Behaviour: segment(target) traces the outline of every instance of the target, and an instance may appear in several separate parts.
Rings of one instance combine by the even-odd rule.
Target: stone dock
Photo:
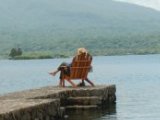
[[[37,89],[23,91],[19,92],[11,93],[1,96],[0,97],[0,120],[57,120],[62,117],[64,116],[66,108],[67,109],[76,109],[76,110],[80,109],[84,110],[85,109],[99,109],[103,106],[108,105],[112,103],[115,103],[116,99],[116,94],[115,96],[116,90],[116,86],[114,85],[103,85],[105,86],[87,87],[70,88],[72,87],[61,88],[52,86],[49,86]]]

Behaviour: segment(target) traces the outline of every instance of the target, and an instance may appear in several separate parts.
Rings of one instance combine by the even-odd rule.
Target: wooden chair
[[[73,87],[77,87],[77,85],[71,80],[77,80],[81,79],[83,81],[81,82],[86,81],[92,86],[94,86],[94,84],[89,80],[87,76],[88,76],[88,72],[90,71],[91,67],[92,57],[88,54],[82,54],[80,55],[79,55],[73,58],[70,69],[70,76],[69,76],[62,74],[62,79],[60,81],[60,86],[65,87],[65,80],[67,80],[72,86]]]

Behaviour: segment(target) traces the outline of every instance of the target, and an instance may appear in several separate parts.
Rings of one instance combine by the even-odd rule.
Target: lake
[[[160,89],[159,84],[160,86],[160,55],[129,55],[127,56],[105,56],[93,57],[93,72],[89,73],[89,78],[96,84],[116,84],[117,90],[116,94],[117,98],[116,104],[111,106],[107,109],[96,111],[87,111],[75,112],[71,111],[67,113],[68,117],[67,120],[82,120],[80,119],[87,120],[160,120],[160,97],[159,93]],[[2,95],[11,92],[37,88],[50,85],[58,85],[58,75],[55,77],[49,76],[48,72],[55,69],[61,62],[66,61],[68,62],[71,61],[71,58],[67,59],[58,59],[36,60],[0,60],[0,95]]]

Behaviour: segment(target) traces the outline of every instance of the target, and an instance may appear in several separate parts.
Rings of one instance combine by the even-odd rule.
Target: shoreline
[[[37,56],[39,57],[35,56],[37,57],[23,56],[21,57],[20,55],[19,57],[13,58],[0,57],[0,60],[34,60],[49,59],[57,59],[66,58],[70,58],[74,56],[57,56],[59,57],[55,56]],[[141,55],[160,55],[159,53],[154,53],[150,54],[115,54],[101,55],[93,55],[93,57],[100,56],[129,56],[138,55],[136,56]]]

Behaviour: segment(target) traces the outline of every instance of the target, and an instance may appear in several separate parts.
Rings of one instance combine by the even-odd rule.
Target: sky
[[[160,0],[116,0],[114,1],[119,1],[124,2],[136,4],[147,7],[160,11]]]

